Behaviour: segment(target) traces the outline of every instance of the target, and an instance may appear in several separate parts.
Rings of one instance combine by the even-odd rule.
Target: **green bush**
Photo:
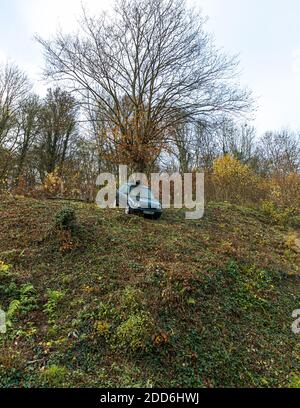
[[[292,207],[285,207],[279,206],[275,203],[271,201],[264,200],[261,204],[261,209],[264,215],[266,215],[273,223],[277,224],[284,225],[291,222],[296,212],[296,209]]]
[[[54,324],[57,318],[57,311],[58,305],[63,298],[64,298],[65,294],[64,292],[47,289],[47,298],[48,298],[47,302],[44,307],[44,311],[48,316],[48,323],[50,324]]]
[[[153,332],[154,324],[153,320],[150,314],[146,312],[140,312],[140,313],[129,316],[127,320],[122,323],[116,330],[116,343],[118,347],[136,352],[137,351],[146,351],[150,343]]]
[[[29,283],[30,284],[25,284],[21,286],[20,291],[20,297],[21,311],[24,315],[25,314],[38,309],[37,300],[37,296],[36,291],[33,285]]]
[[[65,367],[55,365],[51,365],[44,370],[42,374],[42,378],[43,382],[52,387],[58,388],[59,387],[63,387],[67,379],[68,371]]]
[[[144,304],[143,294],[142,291],[131,286],[127,286],[123,291],[121,297],[121,302],[120,302],[123,312],[127,315],[131,314],[136,313],[143,308]]]
[[[290,381],[289,384],[289,388],[300,388],[300,377],[298,376],[293,376]]]
[[[62,230],[73,230],[77,223],[75,210],[71,207],[63,207],[56,213],[55,218],[55,227]]]

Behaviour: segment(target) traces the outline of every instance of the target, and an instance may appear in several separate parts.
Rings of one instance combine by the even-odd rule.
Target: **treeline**
[[[6,191],[25,194],[38,194],[43,191],[47,193],[46,185],[54,184],[53,179],[60,180],[56,193],[74,195],[86,195],[83,190],[83,186],[87,184],[88,178],[93,177],[97,172],[97,160],[93,161],[93,147],[85,136],[79,122],[79,104],[71,94],[59,88],[49,89],[46,95],[43,99],[31,92],[31,86],[26,76],[17,66],[8,64],[0,68],[0,191]],[[52,185],[48,194],[54,193]],[[89,169],[90,165],[94,165],[93,169]]]
[[[32,93],[28,79],[15,65],[5,65],[0,72],[1,85],[0,182],[1,190],[19,194],[38,196],[57,196],[83,199],[92,201],[95,196],[95,184],[98,173],[107,171],[117,174],[118,164],[122,164],[117,153],[113,151],[111,143],[104,143],[103,135],[85,110],[74,96],[60,88],[49,89],[46,96],[42,98]],[[160,171],[188,173],[187,172],[202,171],[206,172],[206,188],[207,198],[234,201],[257,201],[268,198],[272,198],[287,205],[297,205],[300,201],[300,134],[286,130],[266,132],[262,137],[258,138],[254,127],[249,124],[239,124],[224,116],[214,123],[197,122],[180,124],[174,128],[171,142],[166,146],[162,146],[156,159],[145,169],[148,173]]]
[[[210,35],[205,31],[205,20],[201,14],[189,9],[183,0],[117,0],[112,14],[91,16],[85,11],[77,34],[57,34],[52,41],[36,38],[43,48],[46,61],[45,77],[59,81],[59,87],[50,88],[44,99],[33,94],[28,80],[17,66],[10,64],[0,67],[0,190],[18,194],[73,197],[93,201],[95,196],[95,181],[99,172],[117,173],[119,164],[127,164],[130,171],[146,172],[173,171],[187,172],[206,171],[206,199],[241,201],[275,200],[299,206],[300,198],[299,192],[300,148],[299,134],[288,130],[270,131],[259,137],[250,123],[244,124],[246,115],[251,112],[253,101],[251,93],[238,85],[238,60],[217,50]]]

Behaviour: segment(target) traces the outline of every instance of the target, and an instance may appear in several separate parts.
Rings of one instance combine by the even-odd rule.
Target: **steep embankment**
[[[125,216],[121,210],[100,210],[90,205],[70,204],[76,211],[78,225],[72,233],[54,230],[53,221],[56,212],[66,203],[25,199],[2,199],[0,205],[0,305],[7,312],[8,328],[6,335],[0,335],[0,386],[7,386],[229,386],[282,386],[299,384],[299,358],[300,338],[291,331],[292,311],[300,308],[299,253],[296,249],[296,242],[286,228],[273,225],[259,212],[226,204],[208,205],[204,219],[192,222],[185,221],[182,211],[167,211],[160,222]]]

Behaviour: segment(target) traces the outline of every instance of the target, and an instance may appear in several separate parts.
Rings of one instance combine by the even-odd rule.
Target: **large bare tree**
[[[8,169],[12,167],[13,163],[12,158],[12,154],[17,147],[17,145],[20,129],[18,121],[18,112],[22,103],[25,101],[29,94],[31,86],[25,74],[14,64],[10,63],[6,63],[5,65],[0,66],[0,183],[8,176]]]
[[[135,169],[142,171],[156,159],[164,145],[170,141],[175,127],[188,119],[193,120],[203,117],[207,119],[219,113],[236,113],[248,110],[250,104],[249,93],[241,89],[235,84],[238,62],[235,57],[228,57],[215,48],[210,36],[205,32],[205,21],[201,15],[187,8],[184,0],[120,0],[115,3],[113,15],[103,14],[97,17],[91,17],[84,12],[80,33],[72,35],[58,34],[55,39],[48,41],[38,38],[39,42],[43,45],[47,63],[46,76],[61,80],[67,80],[82,96],[85,103],[93,104],[93,108],[101,112],[101,116],[106,123],[107,135],[115,145],[119,144],[125,155],[125,159],[129,157]]]
[[[62,174],[64,164],[72,144],[75,140],[77,135],[77,116],[78,108],[76,100],[67,92],[59,88],[49,89],[41,107],[39,137],[37,149],[40,164],[38,169],[42,180],[46,173],[51,173],[58,169]]]

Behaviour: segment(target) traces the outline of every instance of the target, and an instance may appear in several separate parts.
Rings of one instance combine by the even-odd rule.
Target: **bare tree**
[[[19,109],[17,113],[17,119],[19,131],[19,136],[17,142],[17,149],[16,153],[17,155],[16,172],[15,176],[16,182],[22,174],[25,166],[27,157],[31,149],[36,142],[41,128],[40,113],[41,115],[41,103],[38,96],[32,93],[25,101],[21,103]]]
[[[135,169],[142,171],[155,160],[160,151],[170,141],[175,125],[191,120],[210,117],[220,113],[239,113],[248,110],[250,105],[249,93],[235,85],[238,62],[235,57],[227,57],[215,48],[210,37],[205,31],[205,22],[202,16],[187,8],[183,0],[121,0],[116,2],[113,16],[104,14],[99,17],[90,17],[84,12],[81,32],[76,35],[64,35],[60,33],[53,41],[38,40],[44,48],[47,64],[46,75],[55,79],[68,81],[81,95],[84,102],[99,110],[108,130],[106,136],[112,140],[115,145],[120,144],[123,150],[131,160]]]
[[[173,153],[177,159],[179,164],[179,169],[181,173],[186,173],[190,172],[193,166],[195,157],[194,148],[195,138],[194,127],[188,123],[184,123],[186,124],[181,124],[175,129],[174,134],[174,143],[175,147]]]
[[[262,171],[267,173],[272,172],[279,172],[283,173],[296,172],[300,172],[300,135],[286,130],[275,132],[266,132],[259,142],[258,153],[261,159],[261,163]]]
[[[216,139],[219,151],[219,154],[230,154],[242,162],[248,164],[250,163],[254,156],[256,147],[256,129],[252,126],[247,123],[237,124],[233,122],[230,118],[224,117],[220,124],[216,130]]]
[[[216,158],[221,155],[230,154],[239,160],[244,163],[250,164],[255,157],[256,141],[255,142],[256,133],[255,128],[247,124],[237,124],[228,117],[223,117],[215,121],[188,123],[182,126],[178,127],[174,133],[174,143],[175,147],[174,154],[177,158],[181,169],[185,172],[197,168],[208,170],[212,168],[213,163]]]
[[[52,90],[50,88],[42,106],[40,119],[41,123],[39,141],[37,151],[39,156],[40,166],[39,164],[40,175],[42,179],[46,173],[51,173],[57,169],[61,172],[72,142],[76,136],[77,110],[78,108],[75,99],[69,94],[59,88]]]
[[[208,169],[212,166],[213,162],[217,155],[217,149],[215,133],[216,133],[216,123],[207,123],[200,121],[190,123],[188,122],[179,126],[174,133],[174,144],[175,148],[173,152],[179,164],[180,171],[184,173],[197,169]]]
[[[5,66],[0,67],[0,143],[3,143],[8,135],[10,130],[15,124],[15,116],[20,104],[26,97],[29,91],[30,87],[28,80],[25,74],[15,65],[7,63]]]
[[[21,104],[27,97],[31,86],[26,76],[16,65],[7,63],[6,65],[0,67],[0,180],[1,180],[7,177],[9,168],[13,166],[12,154],[16,148],[20,130],[17,118],[17,114]]]

